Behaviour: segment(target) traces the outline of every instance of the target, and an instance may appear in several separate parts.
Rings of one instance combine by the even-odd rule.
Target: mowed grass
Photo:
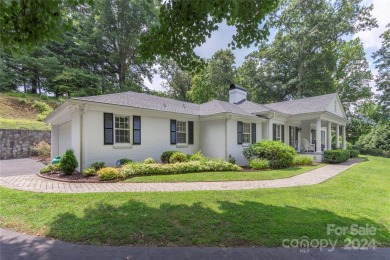
[[[36,121],[32,120],[22,119],[14,119],[0,118],[0,129],[7,129],[28,130],[49,130],[51,129],[50,125],[43,122]]]
[[[79,194],[47,194],[26,192],[0,188],[0,227],[12,230],[42,235],[68,241],[92,244],[119,245],[176,246],[282,246],[284,239],[299,239],[306,236],[310,239],[331,239],[341,246],[346,245],[345,238],[374,239],[376,246],[390,246],[390,159],[367,156],[368,160],[352,167],[346,171],[318,185],[277,189],[263,189],[236,191],[213,191],[150,193],[101,193]],[[363,227],[368,225],[376,228],[375,234],[354,236],[349,231],[344,235],[327,234],[327,224],[334,224],[340,227],[350,227],[353,223]]]
[[[178,174],[162,175],[140,176],[133,177],[125,180],[125,182],[143,182],[147,183],[158,182],[202,182],[225,181],[236,181],[259,180],[268,180],[286,178],[294,176],[323,166],[325,164],[321,164],[316,166],[305,166],[293,167],[286,169],[264,171],[242,172],[204,172],[194,173]]]

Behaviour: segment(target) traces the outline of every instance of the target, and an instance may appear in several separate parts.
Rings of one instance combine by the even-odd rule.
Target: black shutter
[[[284,125],[281,125],[281,139],[283,143],[285,140],[284,129]]]
[[[194,122],[192,121],[188,121],[188,144],[194,144]]]
[[[112,145],[113,143],[113,114],[111,113],[104,113],[104,145]]]
[[[251,134],[252,144],[255,144],[256,142],[256,125],[257,124],[253,123],[251,125]]]
[[[176,120],[170,120],[170,140],[171,144],[176,144]]]
[[[133,144],[136,145],[140,145],[141,143],[141,117],[139,116],[133,116]]]
[[[273,124],[273,129],[272,127],[273,133],[273,141],[277,140],[276,139],[276,124]]]
[[[243,122],[239,121],[237,123],[237,143],[239,144],[243,144]]]

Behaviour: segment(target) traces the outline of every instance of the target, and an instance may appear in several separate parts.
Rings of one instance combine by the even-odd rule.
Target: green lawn
[[[319,185],[289,188],[234,191],[216,191],[149,193],[102,193],[80,194],[47,194],[26,192],[0,188],[0,226],[17,231],[43,235],[69,241],[93,244],[122,245],[177,246],[281,246],[284,239],[298,239],[304,236],[314,239],[337,239],[339,246],[345,246],[345,238],[376,239],[376,246],[390,246],[390,159],[367,156],[368,160],[357,165]],[[354,236],[349,233],[339,236],[326,234],[327,223],[349,228],[352,224],[373,226],[377,229],[374,236]]]
[[[43,122],[36,121],[32,120],[22,119],[16,119],[0,118],[0,129],[8,129],[29,130],[49,130],[51,129],[50,125]]]
[[[316,166],[306,166],[294,167],[286,169],[264,171],[248,172],[205,172],[193,173],[181,174],[161,175],[143,176],[139,176],[131,178],[125,180],[125,182],[181,182],[200,182],[205,181],[209,182],[216,181],[220,181],[263,180],[268,180],[286,178],[294,176],[317,168],[324,166],[324,163]]]

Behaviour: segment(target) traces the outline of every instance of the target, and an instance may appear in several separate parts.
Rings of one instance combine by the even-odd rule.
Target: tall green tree
[[[207,102],[213,99],[228,101],[228,89],[229,85],[233,82],[235,70],[234,63],[235,65],[235,57],[231,50],[220,50],[215,53],[210,60],[207,61],[207,66],[201,71],[194,76],[192,80],[192,87],[189,93],[191,100],[196,103],[202,103]]]
[[[345,1],[341,0],[330,1],[324,0],[294,0],[292,1],[282,1],[279,9],[271,14],[268,26],[275,28],[277,32],[273,41],[269,43],[263,43],[257,52],[251,54],[243,65],[238,71],[237,76],[238,81],[245,86],[247,82],[250,87],[250,95],[254,97],[256,101],[280,101],[288,99],[310,96],[335,92],[341,92],[344,103],[354,101],[360,98],[366,98],[371,95],[368,85],[371,75],[368,69],[368,64],[365,59],[363,47],[359,40],[346,41],[345,37],[362,30],[366,30],[376,26],[376,20],[371,15],[372,6],[363,6],[360,0]],[[249,77],[254,76],[262,80],[257,83]],[[262,93],[260,97],[258,93]]]
[[[188,95],[192,85],[192,77],[191,73],[181,70],[177,63],[172,60],[162,60],[158,63],[160,64],[159,71],[160,77],[166,81],[161,84],[167,92],[168,96],[174,99],[185,101],[189,101],[190,99]]]
[[[106,64],[107,70],[116,75],[116,80],[115,85],[118,85],[120,91],[130,90],[141,91],[143,83],[143,76],[151,78],[150,69],[150,65],[140,61],[137,49],[140,43],[140,37],[144,31],[148,29],[155,22],[157,15],[154,0],[96,0],[93,12],[95,23],[94,29],[96,37],[100,37],[103,49],[107,51]]]
[[[381,92],[379,99],[382,105],[384,112],[388,114],[390,118],[390,23],[387,26],[388,29],[381,35],[382,41],[382,46],[378,51],[374,53],[373,57],[375,60],[375,66],[378,70],[378,75],[375,80],[376,82],[377,90]]]

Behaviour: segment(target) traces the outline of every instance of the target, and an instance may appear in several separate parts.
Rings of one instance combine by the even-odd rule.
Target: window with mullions
[[[130,143],[130,118],[125,116],[115,116],[115,142],[118,143]]]
[[[177,134],[176,141],[178,143],[186,143],[187,132],[187,128],[186,123],[185,121],[177,121],[176,124],[176,136]]]

